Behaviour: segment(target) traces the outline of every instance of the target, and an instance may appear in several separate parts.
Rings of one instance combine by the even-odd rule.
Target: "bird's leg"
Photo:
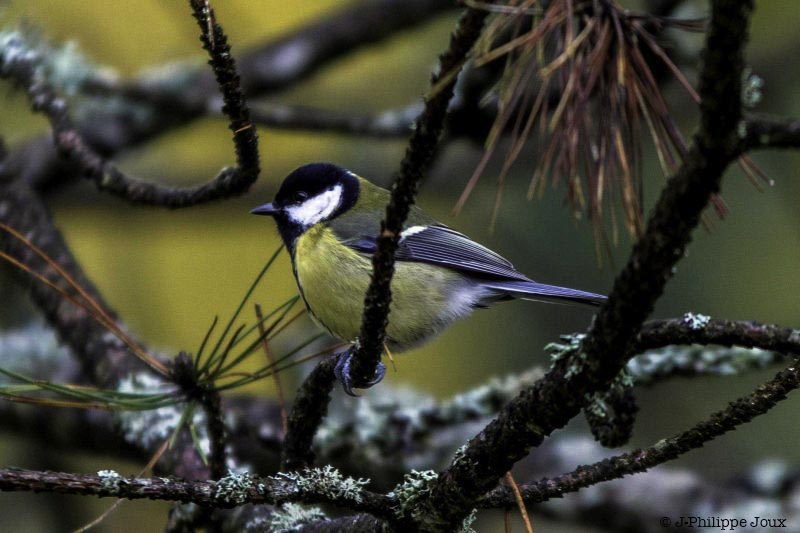
[[[353,356],[358,348],[357,340],[354,344],[339,354],[338,359],[334,368],[334,375],[341,383],[345,393],[354,397],[360,396],[352,391],[355,387],[363,389],[372,387],[384,379],[386,369],[383,363],[379,362],[375,370],[375,374],[370,381],[355,383],[350,374],[350,367]]]

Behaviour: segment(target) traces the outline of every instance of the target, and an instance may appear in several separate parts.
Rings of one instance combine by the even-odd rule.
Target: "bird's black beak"
[[[251,214],[273,216],[281,210],[272,204],[274,203],[268,203],[255,208],[250,211]]]

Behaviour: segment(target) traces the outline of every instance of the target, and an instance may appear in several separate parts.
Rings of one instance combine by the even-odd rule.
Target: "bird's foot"
[[[341,384],[345,393],[354,397],[360,396],[353,391],[354,388],[366,389],[371,387],[383,380],[386,371],[386,367],[382,362],[378,362],[373,376],[369,381],[356,383],[351,376],[350,372],[352,359],[356,350],[356,346],[352,346],[345,351],[339,354],[334,370],[334,374]]]

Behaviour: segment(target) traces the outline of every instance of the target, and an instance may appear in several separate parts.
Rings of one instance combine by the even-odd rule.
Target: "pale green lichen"
[[[110,115],[124,115],[131,129],[135,129],[160,118],[152,106],[143,101],[124,97],[117,91],[109,91],[103,96],[98,91],[89,98],[82,98],[86,86],[90,84],[102,87],[116,88],[119,82],[119,75],[111,68],[98,65],[83,54],[76,43],[71,41],[61,45],[55,45],[42,38],[38,32],[30,28],[9,28],[0,31],[0,76],[8,76],[13,73],[18,74],[22,66],[32,68],[32,78],[28,85],[48,85],[59,96],[69,100],[71,117],[78,123],[103,121]],[[185,69],[173,73],[174,79],[187,80],[191,72],[196,78],[198,69]],[[64,105],[64,101],[58,100],[51,105]],[[165,89],[173,89],[178,83],[174,82]],[[141,83],[145,84],[150,80],[146,77]],[[189,87],[192,83],[186,83],[182,87]]]
[[[270,532],[275,531],[272,526],[269,519],[261,516],[254,517],[244,524],[244,531],[253,532]]]
[[[614,386],[624,388],[629,388],[633,387],[635,383],[633,378],[628,372],[626,368],[623,368],[617,376],[612,384]]]
[[[263,494],[264,489],[264,485],[257,482],[256,478],[248,473],[239,473],[229,470],[227,475],[215,482],[215,486],[214,499],[226,503],[234,503],[239,505],[245,503],[250,499],[252,490]]]
[[[335,400],[339,406],[329,409],[330,413],[321,426],[315,438],[315,445],[323,455],[334,454],[339,447],[344,445],[353,450],[359,459],[381,465],[386,459],[386,450],[398,448],[397,444],[403,441],[402,429],[407,428],[409,432],[423,431],[425,422],[420,415],[424,410],[435,405],[433,398],[405,387],[393,388],[390,394],[368,395],[354,400],[342,397]]]
[[[711,317],[707,315],[697,313],[687,312],[682,316],[682,322],[687,325],[690,329],[694,330],[698,330],[702,329],[707,326],[711,319]]]
[[[452,461],[453,465],[466,461],[465,453],[468,448],[468,444],[464,444],[458,448],[455,452]]]
[[[566,335],[561,335],[560,339],[565,342],[547,344],[544,349],[550,356],[551,360],[554,364],[559,361],[568,357],[569,361],[564,377],[567,379],[572,378],[584,369],[587,358],[585,352],[579,351],[581,343],[585,337],[585,334],[570,334]]]
[[[192,87],[202,75],[203,71],[201,63],[194,59],[185,60],[181,59],[160,64],[147,68],[139,74],[139,82],[142,87],[147,90],[151,90],[162,93],[171,93],[176,94],[186,90],[187,87]]]
[[[742,105],[748,108],[752,108],[756,106],[761,102],[763,95],[764,80],[759,76],[753,73],[751,67],[745,67],[742,72],[742,88],[741,97]]]
[[[607,400],[610,394],[622,395],[626,389],[631,389],[634,385],[634,380],[627,370],[623,368],[617,375],[606,390],[585,396],[588,402],[583,411],[598,418],[607,418],[613,416]]]
[[[302,526],[323,520],[328,520],[325,514],[319,507],[305,507],[302,505],[294,503],[284,503],[279,510],[273,512],[269,519],[257,519],[245,527],[249,530],[256,530],[273,531],[277,533],[295,531],[301,530]]]
[[[70,41],[60,46],[51,45],[35,31],[31,29],[12,28],[0,31],[0,74],[6,74],[8,67],[20,61],[33,66],[33,82],[48,84],[61,95],[70,96],[76,95],[89,80],[101,80],[111,81],[117,79],[117,75],[111,68],[101,68],[83,55],[76,42]]]
[[[672,443],[670,439],[661,439],[653,445],[653,448],[655,452],[661,453],[667,449],[672,445]]]
[[[11,67],[21,62],[28,63],[41,61],[41,55],[36,49],[36,47],[27,34],[19,29],[6,29],[0,32],[0,75],[7,75]]]
[[[394,498],[397,503],[394,507],[395,513],[401,518],[411,518],[417,522],[421,522],[429,515],[430,511],[422,504],[426,501],[432,490],[432,485],[438,478],[438,474],[432,470],[418,471],[413,469],[411,472],[404,475],[404,481],[396,486],[388,495],[390,498]]]
[[[114,470],[107,469],[97,471],[97,475],[101,480],[102,487],[107,490],[116,491],[120,489],[124,485],[129,484],[127,480]]]
[[[566,356],[570,355],[578,349],[586,334],[579,334],[570,334],[560,335],[561,342],[554,342],[547,344],[543,349],[550,355],[551,361],[555,362]]]
[[[307,468],[299,472],[278,473],[271,478],[280,481],[287,480],[293,482],[296,489],[300,494],[306,494],[321,495],[333,500],[347,499],[360,503],[362,499],[362,488],[369,483],[368,479],[345,477],[334,467],[327,465],[321,468]]]
[[[459,533],[477,533],[472,527],[477,518],[477,508],[474,508],[467,517],[465,517],[458,532]]]
[[[584,408],[584,411],[593,415],[598,418],[605,418],[610,415],[608,405],[605,399],[606,392],[602,393],[588,394],[584,395],[588,403]]]
[[[765,368],[770,365],[787,361],[790,356],[755,348],[751,349],[735,347],[729,348],[698,346],[668,346],[657,350],[652,350],[637,356],[627,363],[627,371],[637,385],[646,385],[665,377],[686,374],[727,376],[740,374],[748,370]]]

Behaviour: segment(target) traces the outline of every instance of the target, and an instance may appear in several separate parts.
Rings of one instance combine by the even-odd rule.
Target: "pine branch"
[[[439,475],[427,506],[426,518],[431,526],[453,528],[466,516],[477,498],[492,487],[501,476],[553,431],[563,426],[586,405],[587,397],[606,388],[633,354],[632,349],[637,334],[671,276],[674,265],[681,259],[710,196],[718,192],[723,172],[735,156],[736,130],[741,114],[741,84],[744,45],[747,39],[747,25],[753,2],[717,0],[712,3],[710,27],[703,55],[704,63],[700,78],[701,126],[692,148],[678,171],[668,182],[642,236],[637,243],[627,264],[617,278],[608,300],[600,309],[581,347],[585,363],[580,369],[568,373],[567,358],[558,363],[537,385],[524,391],[504,408],[500,415],[470,442],[464,454]]]

